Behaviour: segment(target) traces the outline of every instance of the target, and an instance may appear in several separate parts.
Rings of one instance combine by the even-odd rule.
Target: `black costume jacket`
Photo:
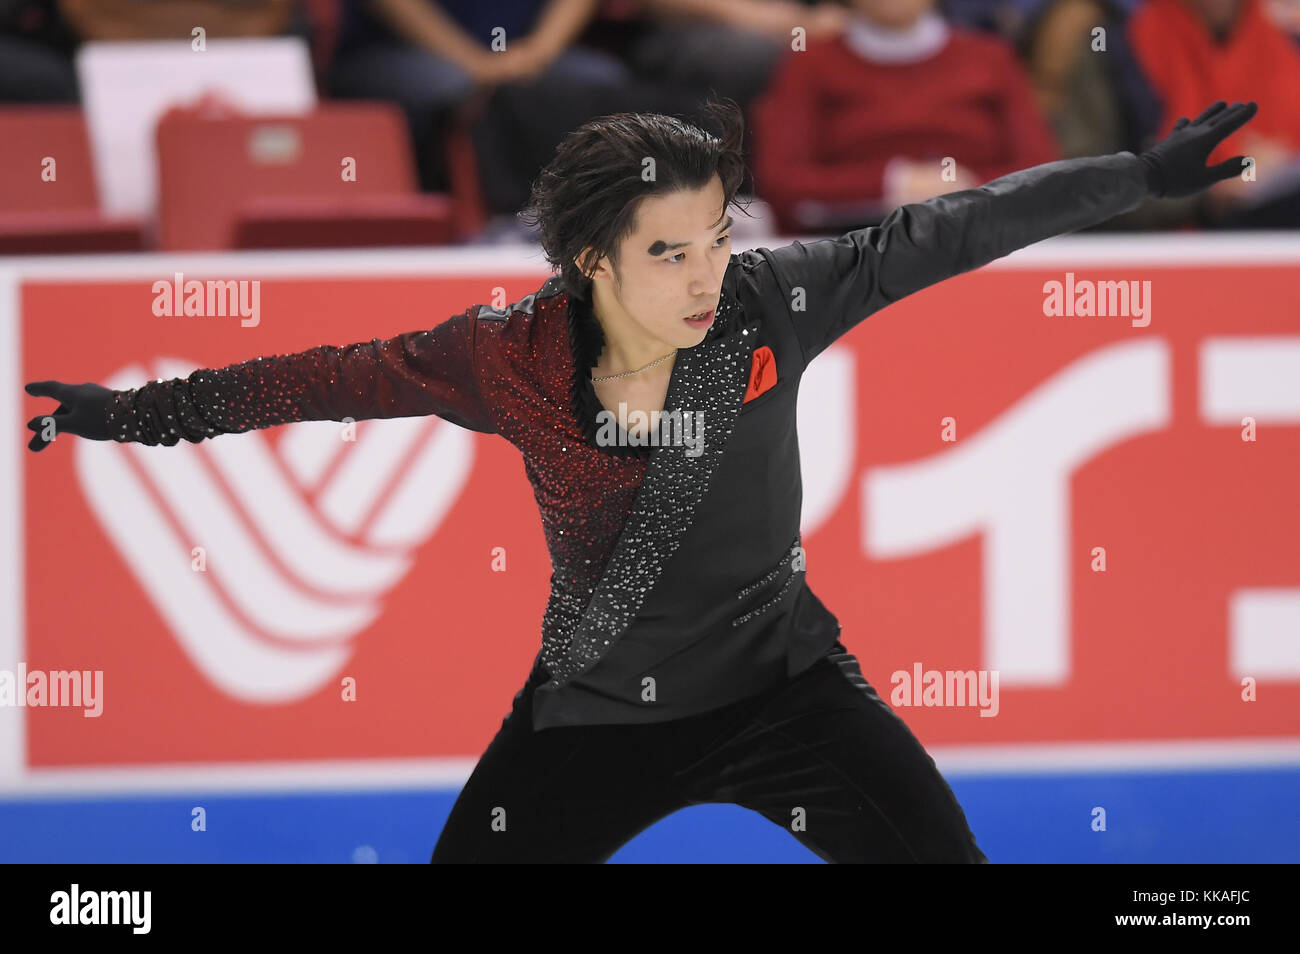
[[[703,414],[702,453],[682,443],[646,447],[598,445],[596,414],[602,410],[589,378],[604,341],[588,303],[565,292],[558,276],[502,311],[477,304],[430,329],[343,347],[323,346],[296,355],[268,357],[116,393],[111,416],[116,440],[169,445],[303,420],[372,419],[434,414],[474,431],[499,434],[520,450],[540,511],[553,569],[537,661],[545,679],[533,697],[534,728],[581,724],[657,722],[705,712],[764,690],[807,668],[835,643],[841,626],[806,584],[799,528],[802,489],[796,429],[796,393],[807,364],[864,318],[904,296],[1040,240],[1103,222],[1140,204],[1149,194],[1142,162],[1128,152],[1038,165],[964,191],[901,207],[878,226],[827,239],[736,253],[726,268],[716,320],[702,344],[677,352],[664,409]],[[766,388],[752,397],[760,373]]]

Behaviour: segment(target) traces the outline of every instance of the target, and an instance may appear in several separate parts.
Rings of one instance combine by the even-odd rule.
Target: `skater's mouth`
[[[715,313],[715,309],[710,309],[682,319],[689,324],[696,327],[705,326],[712,323]]]

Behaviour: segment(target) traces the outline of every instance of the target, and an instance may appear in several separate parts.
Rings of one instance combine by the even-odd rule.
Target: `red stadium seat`
[[[29,254],[140,251],[143,241],[140,221],[132,217],[106,215],[100,212],[85,124],[81,110],[73,106],[6,106],[0,109],[0,226],[0,254]]]
[[[460,240],[475,221],[474,202],[419,193],[404,116],[389,103],[330,103],[305,116],[246,116],[208,103],[170,110],[159,122],[157,132],[159,171],[159,246],[167,251],[281,247],[313,248],[376,245],[448,244]],[[343,173],[346,159],[355,160],[355,180],[345,180]]]

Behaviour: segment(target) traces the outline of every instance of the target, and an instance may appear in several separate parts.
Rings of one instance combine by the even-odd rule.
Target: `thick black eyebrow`
[[[649,247],[648,252],[652,256],[658,256],[669,250],[679,249],[692,244],[688,242],[668,243],[662,240],[658,240]],[[728,214],[726,222],[721,225],[716,231],[724,231],[729,228],[734,224],[734,218]]]

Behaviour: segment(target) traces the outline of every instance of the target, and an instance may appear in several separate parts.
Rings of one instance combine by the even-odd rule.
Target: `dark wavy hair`
[[[695,190],[707,186],[716,172],[724,189],[724,209],[734,206],[749,215],[737,194],[746,175],[743,155],[744,115],[734,99],[704,103],[704,108],[721,127],[718,136],[674,116],[656,113],[618,113],[593,120],[564,136],[554,156],[532,185],[530,202],[519,214],[520,221],[539,230],[539,239],[548,262],[560,271],[566,291],[586,301],[590,297],[592,281],[583,273],[605,255],[617,270],[619,245],[635,228],[637,207],[643,198],[685,189]],[[654,181],[643,180],[644,159],[654,158]],[[592,250],[582,262],[576,261],[584,249]]]

